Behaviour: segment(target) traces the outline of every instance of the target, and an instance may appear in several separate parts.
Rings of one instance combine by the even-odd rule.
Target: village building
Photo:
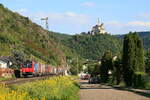
[[[7,77],[12,77],[14,72],[13,70],[9,68],[12,64],[12,63],[9,58],[10,57],[0,57],[0,76]]]
[[[0,68],[7,68],[7,63],[1,60],[0,61]]]
[[[12,64],[12,63],[9,58],[5,57],[0,57],[0,68],[9,68]]]

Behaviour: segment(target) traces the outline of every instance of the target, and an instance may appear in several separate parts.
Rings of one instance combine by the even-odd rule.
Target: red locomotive
[[[25,63],[21,65],[21,74],[24,76],[32,75],[37,76],[45,75],[52,74],[62,74],[63,73],[63,69],[59,67],[60,68],[53,67],[49,65],[42,64],[34,61],[29,61],[25,62]]]

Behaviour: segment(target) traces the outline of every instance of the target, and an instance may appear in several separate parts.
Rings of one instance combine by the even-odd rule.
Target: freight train
[[[65,71],[63,68],[59,67],[54,67],[50,65],[47,65],[43,64],[33,61],[29,61],[25,62],[25,63],[21,65],[21,70],[20,71],[22,76],[26,76],[31,75],[35,76],[50,75],[50,74],[53,75],[57,75],[64,74],[64,70]]]

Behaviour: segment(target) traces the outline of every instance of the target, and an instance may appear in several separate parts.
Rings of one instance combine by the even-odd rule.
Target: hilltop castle
[[[104,24],[102,22],[101,25],[98,17],[98,20],[97,25],[93,26],[91,31],[91,35],[100,34],[107,34],[106,30],[105,32]]]

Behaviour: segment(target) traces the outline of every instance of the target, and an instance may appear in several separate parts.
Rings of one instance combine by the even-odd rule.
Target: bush
[[[134,87],[137,88],[146,89],[150,89],[150,76],[146,74],[141,74],[143,73],[139,74],[141,73],[136,73],[134,76]]]
[[[143,73],[135,73],[133,76],[133,87],[138,88],[144,88],[145,81],[144,76],[145,78],[145,74]]]
[[[143,78],[144,80],[144,88],[146,89],[150,89],[150,76],[149,75],[145,75]]]

